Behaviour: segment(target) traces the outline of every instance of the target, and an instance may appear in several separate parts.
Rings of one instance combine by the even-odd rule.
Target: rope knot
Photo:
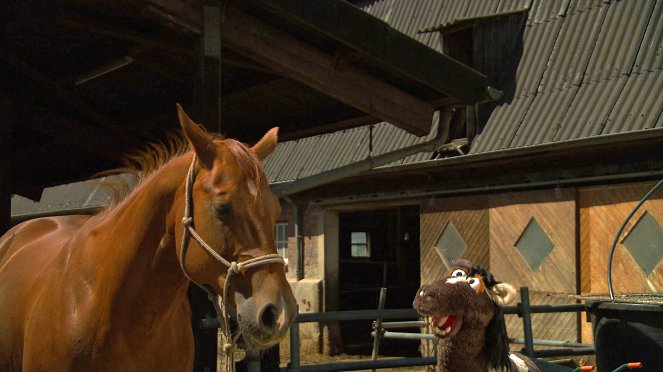
[[[233,344],[231,343],[227,343],[227,342],[223,344],[222,348],[224,355],[229,356],[233,351]]]
[[[228,271],[232,273],[233,274],[239,274],[240,272],[238,263],[236,261],[232,261],[230,264]]]
[[[186,227],[188,227],[192,225],[193,219],[192,217],[183,217],[182,222],[182,224]]]

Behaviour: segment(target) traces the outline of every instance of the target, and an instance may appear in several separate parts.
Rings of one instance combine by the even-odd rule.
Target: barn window
[[[370,258],[370,233],[363,231],[357,231],[355,232],[351,232],[351,257],[356,258]]]
[[[436,249],[441,258],[449,265],[454,261],[462,257],[467,245],[453,223],[449,222],[439,238],[435,246]]]
[[[530,267],[532,271],[537,271],[546,258],[554,247],[554,245],[546,233],[541,227],[534,217],[532,217],[520,236],[515,245],[524,259]]]
[[[275,224],[275,236],[276,246],[278,254],[282,256],[287,262],[288,256],[288,245],[287,226],[287,222],[280,222]]]
[[[638,263],[646,275],[650,275],[659,262],[663,259],[663,230],[654,218],[649,212],[645,212],[625,238],[623,244],[637,263]]]

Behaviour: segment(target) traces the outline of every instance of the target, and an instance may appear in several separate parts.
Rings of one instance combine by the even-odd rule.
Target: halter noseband
[[[285,261],[279,254],[269,254],[256,257],[241,262],[229,261],[220,255],[209,246],[200,236],[195,230],[193,224],[193,216],[191,215],[192,205],[192,190],[195,177],[195,164],[198,157],[194,154],[192,161],[187,174],[187,178],[185,188],[185,207],[184,216],[182,222],[184,228],[181,245],[180,254],[180,266],[185,276],[192,282],[207,292],[210,299],[213,303],[218,316],[223,320],[221,323],[223,327],[222,332],[224,341],[223,349],[226,360],[226,370],[234,370],[233,346],[236,340],[239,336],[239,331],[233,340],[229,324],[228,303],[228,293],[230,280],[233,275],[242,274],[248,269],[265,264],[278,263],[285,265]],[[192,279],[186,270],[185,263],[186,252],[188,247],[189,237],[193,237],[206,252],[228,268],[224,285],[221,305],[218,300],[218,294],[213,291],[211,287],[199,283]]]

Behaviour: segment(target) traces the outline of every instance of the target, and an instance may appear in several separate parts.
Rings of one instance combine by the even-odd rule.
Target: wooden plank
[[[429,283],[448,274],[449,268],[437,252],[436,245],[441,235],[449,223],[453,223],[467,246],[461,257],[472,261],[475,265],[489,268],[489,246],[488,199],[484,197],[459,197],[434,200],[422,203],[420,228],[421,266],[421,283]]]
[[[347,64],[300,41],[289,35],[246,14],[231,6],[227,6],[225,20],[221,25],[222,41],[238,52],[262,63],[279,74],[305,84],[342,102],[418,135],[424,135],[430,131],[434,109],[431,105]]]
[[[589,236],[583,242],[582,250],[587,252],[583,262],[584,284],[583,293],[592,294],[603,294],[608,293],[607,279],[607,269],[609,254],[615,235],[628,215],[639,201],[653,186],[655,182],[644,182],[631,184],[595,187],[582,189],[580,193],[582,204],[588,209],[589,215],[581,224],[582,236]],[[624,246],[622,242],[637,223],[644,213],[648,213],[659,225],[663,227],[663,192],[659,191],[653,195],[636,213],[630,220],[621,236],[613,257],[613,268],[612,277],[614,293],[618,294],[663,291],[663,260],[660,261],[651,273],[645,273]]]
[[[535,290],[576,294],[576,275],[575,194],[572,188],[498,194],[491,196],[490,224],[491,268],[496,277],[517,286],[527,286]],[[533,217],[550,240],[554,246],[537,270],[532,270],[516,247],[516,243]]]
[[[393,69],[437,91],[454,97],[467,104],[493,100],[486,91],[487,79],[484,75],[453,59],[437,52],[389,26],[389,25],[345,1],[315,0],[302,1],[296,0],[256,0],[255,3],[289,19],[293,19],[317,30],[357,51],[389,69]]]
[[[639,201],[653,186],[655,181],[617,185],[606,185],[579,189],[580,220],[581,254],[580,259],[582,294],[608,294],[607,271],[608,259],[615,235],[628,215]],[[622,235],[614,253],[612,279],[615,294],[659,292],[663,291],[663,259],[658,263],[651,274],[645,273],[621,243],[645,212],[657,221],[658,225],[663,227],[663,194],[659,191],[643,204],[630,221]],[[592,342],[592,325],[588,323],[582,326],[582,342]]]
[[[142,145],[142,142],[126,131],[120,124],[115,122],[81,99],[73,92],[64,87],[24,61],[0,47],[0,57],[20,72],[24,74],[39,84],[47,91],[63,102],[78,110],[82,114],[103,127],[119,138],[133,147],[138,147]]]

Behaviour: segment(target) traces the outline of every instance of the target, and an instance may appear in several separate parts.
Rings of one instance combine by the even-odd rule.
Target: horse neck
[[[485,328],[481,327],[466,327],[463,324],[463,328],[452,338],[440,343],[438,353],[438,361],[442,364],[440,370],[452,372],[459,371],[483,371],[487,370],[488,360],[488,356],[485,349]]]
[[[94,263],[100,298],[106,298],[116,313],[118,306],[164,307],[164,301],[173,304],[186,296],[187,281],[181,271],[177,257],[174,229],[178,215],[180,219],[184,207],[183,192],[185,179],[192,155],[188,154],[170,161],[144,182],[116,207],[99,216],[99,220],[94,229],[94,249],[96,254],[90,255],[97,258]]]

